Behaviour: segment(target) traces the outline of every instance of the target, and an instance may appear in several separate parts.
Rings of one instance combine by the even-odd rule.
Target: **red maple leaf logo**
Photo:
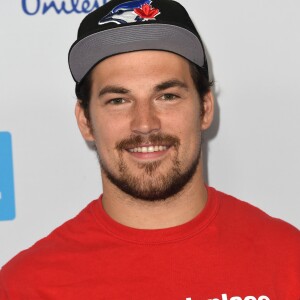
[[[153,8],[152,7],[152,6],[148,4],[143,4],[141,8],[135,8],[134,11],[137,15],[143,19],[149,20],[150,19],[155,19],[156,16],[160,14],[159,9]]]

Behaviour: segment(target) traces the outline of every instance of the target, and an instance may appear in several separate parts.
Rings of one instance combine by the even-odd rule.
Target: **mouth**
[[[168,155],[169,151],[172,146],[162,145],[138,145],[140,146],[127,148],[126,151],[133,159],[138,161],[139,162],[148,162],[159,161],[163,159]]]
[[[154,134],[147,137],[140,136],[134,136],[128,139],[124,139],[117,144],[116,149],[119,153],[125,152],[129,154],[131,158],[137,160],[138,162],[143,161],[147,161],[160,160],[164,159],[167,155],[171,153],[171,149],[177,150],[180,144],[179,139],[173,136],[164,134],[154,135]]]
[[[151,145],[149,146],[143,146],[127,149],[126,150],[131,153],[149,153],[162,152],[167,150],[171,147],[170,146],[160,145]]]

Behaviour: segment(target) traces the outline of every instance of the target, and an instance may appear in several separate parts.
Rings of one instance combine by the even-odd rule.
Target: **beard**
[[[174,136],[162,134],[154,134],[147,137],[138,135],[123,140],[116,145],[119,157],[118,166],[119,174],[117,175],[109,168],[108,164],[102,160],[98,150],[97,152],[100,165],[102,170],[111,183],[130,196],[134,198],[146,201],[161,201],[171,197],[181,192],[184,188],[191,180],[195,173],[198,166],[201,154],[201,139],[199,140],[199,144],[197,152],[191,163],[184,169],[183,168],[178,156],[178,149],[180,145],[180,142],[178,138]],[[137,168],[143,171],[136,174],[130,171],[124,160],[124,151],[138,147],[142,144],[163,145],[171,145],[175,150],[175,154],[171,161],[171,166],[167,172],[162,173],[159,168],[163,162],[160,161],[137,163]]]

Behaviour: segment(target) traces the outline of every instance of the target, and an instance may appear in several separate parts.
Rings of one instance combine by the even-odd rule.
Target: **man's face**
[[[99,64],[93,69],[90,105],[90,123],[86,120],[82,109],[78,104],[76,114],[81,131],[85,139],[94,142],[97,149],[103,177],[108,184],[112,184],[133,197],[144,200],[158,200],[165,199],[181,191],[197,172],[201,172],[199,165],[201,146],[201,131],[209,126],[211,119],[207,123],[205,117],[201,121],[200,102],[199,97],[190,74],[190,67],[188,61],[178,55],[161,51],[141,51],[112,56]]]

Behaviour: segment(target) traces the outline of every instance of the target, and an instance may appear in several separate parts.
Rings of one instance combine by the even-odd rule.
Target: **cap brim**
[[[69,52],[69,66],[74,79],[78,84],[89,71],[99,62],[108,57],[119,54],[129,52],[143,50],[160,50],[172,52],[182,56],[201,67],[205,65],[205,56],[203,47],[197,36],[188,30],[174,25],[166,24],[155,24],[140,24],[137,26],[125,26],[95,33],[74,43]]]

